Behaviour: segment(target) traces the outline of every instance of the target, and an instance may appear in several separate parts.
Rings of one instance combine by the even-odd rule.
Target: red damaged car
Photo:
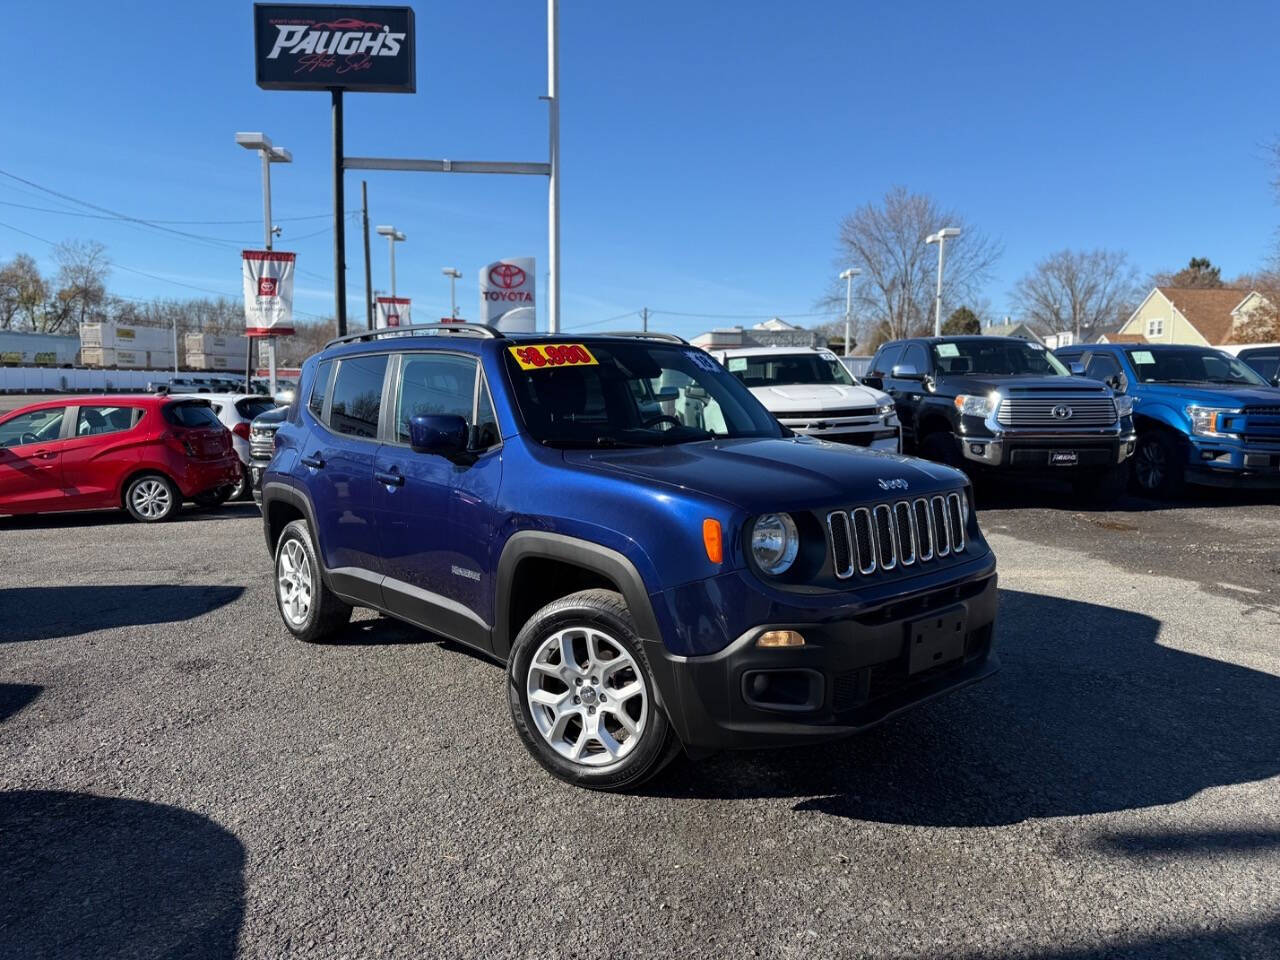
[[[124,507],[137,521],[156,522],[174,517],[186,499],[208,507],[224,501],[240,477],[241,468],[230,435],[206,400],[190,397],[123,395],[68,397],[46,400],[0,415],[0,514],[24,514]]]

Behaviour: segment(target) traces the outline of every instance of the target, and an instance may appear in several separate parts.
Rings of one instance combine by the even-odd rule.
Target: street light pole
[[[549,113],[549,257],[548,306],[549,332],[558,333],[560,329],[560,226],[559,147],[558,48],[558,0],[548,0],[548,90],[547,97]]]
[[[961,232],[960,228],[948,227],[926,237],[926,244],[938,243],[938,262],[935,307],[935,319],[934,336],[941,336],[941,312],[944,254],[946,239],[959,236]]]
[[[236,133],[235,138],[237,143],[245,148],[256,150],[260,155],[262,168],[264,228],[264,244],[267,251],[273,250],[273,238],[277,231],[272,222],[271,188],[270,165],[275,162],[288,163],[293,160],[290,151],[273,145],[269,137],[262,133]],[[276,337],[268,336],[269,387],[272,397],[277,393],[277,368]],[[250,344],[246,359],[246,390],[249,390],[252,348]]]
[[[455,268],[442,268],[442,274],[450,278],[450,286],[451,318],[456,320],[458,315],[456,301],[456,280],[461,277],[461,272]]]
[[[397,298],[396,287],[395,254],[395,243],[406,241],[406,235],[391,225],[380,225],[376,227],[377,234],[388,237],[389,253],[391,297],[393,301]]]
[[[840,273],[838,278],[846,280],[846,300],[844,342],[844,356],[850,356],[850,343],[852,335],[851,328],[851,297],[852,279],[856,276],[860,275],[862,271],[858,268],[851,267]]]

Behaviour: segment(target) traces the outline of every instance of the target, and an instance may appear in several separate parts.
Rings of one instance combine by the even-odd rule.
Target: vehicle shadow
[[[23,709],[35,700],[44,689],[40,685],[0,683],[0,722],[3,722]]]
[[[1280,956],[1280,920],[1271,919],[1255,923],[1230,925],[1214,923],[1211,929],[1198,929],[1149,937],[1115,940],[1096,946],[1064,947],[1047,950],[1003,950],[998,953],[978,952],[953,955],[956,960],[1068,960],[1230,960],[1241,958],[1272,958]]]
[[[244,910],[244,849],[236,837],[205,817],[174,807],[127,799],[58,791],[0,792],[0,830],[4,852],[0,862],[0,957],[44,958],[93,957],[182,958],[186,960],[218,960],[234,957]]]
[[[0,590],[0,623],[7,628],[0,636],[0,643],[43,640],[117,627],[186,621],[236,601],[245,592],[241,586],[208,586],[161,584],[126,585],[96,584],[92,586],[15,587]]]
[[[722,755],[700,764],[680,764],[650,789],[669,796],[732,798],[764,796],[795,798],[794,809],[877,822],[933,826],[989,826],[1015,823],[1031,818],[1077,815],[1161,805],[1183,800],[1208,787],[1258,780],[1280,774],[1280,677],[1158,645],[1159,620],[1111,607],[1016,591],[1001,590],[996,642],[1004,670],[991,680],[924,706],[858,737],[829,745],[753,754]]]
[[[1095,838],[1094,846],[1101,851],[1138,858],[1174,854],[1180,857],[1197,856],[1214,856],[1280,849],[1280,831],[1258,830],[1203,831],[1202,832],[1106,834]]]
[[[1226,488],[1188,485],[1177,498],[1157,499],[1126,491],[1112,502],[1099,502],[1075,495],[1069,483],[1048,478],[1012,478],[1001,476],[982,476],[975,484],[975,496],[977,507],[981,512],[1011,509],[1042,509],[1061,510],[1075,513],[1146,512],[1203,507],[1262,505],[1280,504],[1280,490]]]
[[[0,517],[0,530],[46,530],[73,529],[117,524],[132,527],[144,526],[133,519],[123,510],[91,510],[83,511]],[[189,503],[166,524],[181,524],[223,521],[260,517],[260,509],[251,501],[225,504],[211,508],[201,508]]]

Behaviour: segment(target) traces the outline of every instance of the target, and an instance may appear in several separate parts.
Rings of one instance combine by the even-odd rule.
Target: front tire
[[[1142,434],[1139,438],[1136,451],[1133,456],[1132,476],[1135,489],[1144,495],[1162,498],[1174,497],[1181,492],[1184,484],[1184,465],[1178,443],[1169,434],[1158,430]]]
[[[306,642],[324,642],[349,622],[353,608],[333,594],[324,583],[307,524],[304,520],[295,520],[286,526],[277,544],[275,562],[276,603],[284,625],[294,636]]]
[[[621,594],[606,590],[587,590],[559,599],[539,610],[520,630],[508,661],[508,697],[514,725],[528,751],[549,773],[570,784],[597,790],[622,790],[638,786],[655,775],[674,757],[679,745],[665,713],[657,701],[655,684],[626,603]]]
[[[145,474],[133,479],[126,488],[123,499],[125,508],[135,520],[145,523],[156,523],[168,520],[177,514],[181,505],[181,493],[173,482],[161,474]]]

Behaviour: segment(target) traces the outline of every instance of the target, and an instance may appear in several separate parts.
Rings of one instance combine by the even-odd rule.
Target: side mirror
[[[1085,376],[1085,368],[1084,364],[1078,361],[1071,361],[1068,365],[1071,375],[1076,376]]]
[[[924,381],[924,374],[918,370],[914,364],[898,364],[893,367],[891,375],[892,379]]]
[[[416,415],[409,420],[410,446],[416,453],[426,453],[450,456],[463,452],[467,448],[468,433],[467,424],[463,417],[456,415]]]
[[[1127,378],[1120,372],[1109,377],[1104,381],[1108,387],[1118,394],[1124,394],[1127,390]]]

